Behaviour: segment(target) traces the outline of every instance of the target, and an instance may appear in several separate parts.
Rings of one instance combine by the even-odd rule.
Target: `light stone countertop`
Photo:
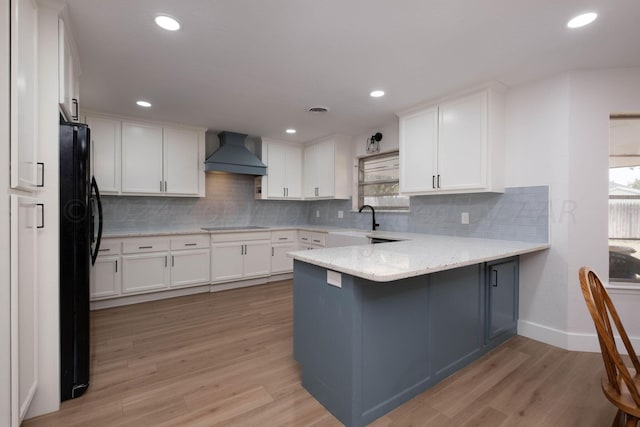
[[[261,226],[262,228],[255,228],[247,229],[240,226],[237,228],[230,227],[223,230],[204,230],[198,226],[167,228],[154,228],[144,229],[138,228],[134,229],[116,230],[105,231],[102,238],[150,237],[151,236],[165,236],[195,234],[215,234],[226,233],[249,232],[271,231],[292,230],[299,230],[319,232],[365,232],[362,230],[356,230],[333,227],[304,225],[300,226],[293,225],[291,226]]]
[[[288,253],[294,259],[336,271],[378,282],[387,282],[480,263],[547,249],[551,246],[546,243],[538,243],[446,236],[408,233],[376,232],[367,235],[378,237],[411,239],[396,242],[299,251]]]

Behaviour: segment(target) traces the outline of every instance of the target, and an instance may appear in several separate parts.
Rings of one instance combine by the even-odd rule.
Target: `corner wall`
[[[640,112],[640,69],[620,69],[615,70],[575,71],[514,88],[507,93],[506,162],[505,177],[507,186],[550,185],[550,217],[551,249],[546,252],[522,257],[520,269],[521,281],[519,334],[571,350],[599,351],[597,338],[580,290],[577,274],[580,265],[590,265],[606,281],[608,273],[607,206],[609,113],[618,112]],[[632,340],[640,344],[640,288],[632,291],[609,290]]]

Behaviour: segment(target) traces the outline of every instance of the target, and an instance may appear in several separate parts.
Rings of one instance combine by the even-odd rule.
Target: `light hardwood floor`
[[[23,426],[92,426],[338,426],[342,425],[301,387],[299,367],[292,357],[292,281],[216,293],[196,295],[92,312],[92,367],[90,388],[83,397],[63,403],[60,411],[24,422]],[[600,391],[599,381],[603,366],[599,354],[569,352],[521,337],[516,337],[484,357],[371,424],[376,427],[391,426],[602,426],[611,425],[615,412]]]

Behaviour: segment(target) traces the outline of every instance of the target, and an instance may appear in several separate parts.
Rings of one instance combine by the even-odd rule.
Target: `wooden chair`
[[[635,427],[640,419],[640,363],[614,306],[602,283],[594,272],[587,267],[582,267],[579,271],[579,277],[583,296],[596,328],[605,368],[601,383],[602,389],[608,400],[619,409],[613,422],[614,427],[620,426]],[[627,368],[616,346],[614,335],[614,330],[619,334],[629,355],[633,368]]]

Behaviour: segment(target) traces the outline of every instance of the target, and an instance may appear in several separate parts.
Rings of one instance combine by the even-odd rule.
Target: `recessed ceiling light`
[[[156,24],[162,28],[169,31],[177,31],[180,27],[180,23],[175,19],[169,16],[165,15],[158,15],[155,19]]]
[[[152,106],[151,102],[140,100],[135,103],[139,106],[148,108]]]
[[[591,12],[587,12],[589,13],[584,13],[575,17],[568,21],[567,27],[573,29],[582,27],[587,25],[593,22],[597,17],[597,13]]]
[[[296,133],[296,129],[290,128],[288,129],[286,129],[286,133],[290,134],[294,134]]]
[[[371,92],[370,91],[370,96],[375,98],[384,96],[385,92],[381,90],[375,90]]]

